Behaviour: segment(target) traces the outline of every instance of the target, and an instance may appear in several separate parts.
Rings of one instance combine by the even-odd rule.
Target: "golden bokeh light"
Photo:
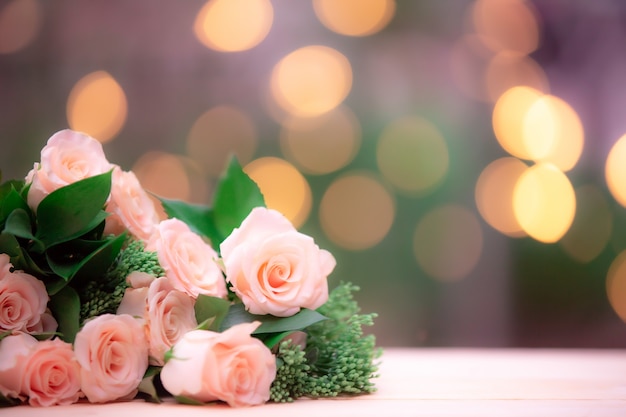
[[[612,263],[608,271],[606,281],[606,288],[608,299],[612,308],[622,321],[626,322],[626,251],[622,251]]]
[[[191,196],[191,186],[189,177],[182,159],[176,155],[163,152],[150,151],[140,157],[133,166],[132,170],[135,174],[144,188],[152,193],[165,198],[189,201]]]
[[[612,147],[607,158],[605,168],[605,177],[610,192],[617,202],[626,208],[626,134],[618,139],[616,143]]]
[[[329,29],[340,34],[350,36],[366,36],[378,32],[386,26],[392,18],[395,12],[396,5],[394,0],[313,0],[314,11],[321,22]]]
[[[539,91],[529,87],[523,86],[516,86],[506,91],[496,102],[493,110],[492,121],[493,128],[496,138],[503,149],[513,156],[527,160],[531,160],[532,156],[526,144],[524,132],[524,128],[528,112],[533,105],[543,94]]]
[[[256,46],[265,39],[271,28],[273,20],[273,8],[270,0],[210,0],[202,8],[197,15],[194,25],[194,31],[197,38],[207,47],[218,51],[231,52],[248,50]]]
[[[446,282],[457,281],[465,277],[474,269],[480,258],[483,248],[483,233],[476,215],[466,208],[458,205],[451,204],[437,207],[426,214],[419,222],[415,230],[413,243],[414,253],[419,265],[430,277]]]
[[[511,237],[519,237],[526,236],[514,213],[513,202],[513,194],[517,181],[526,170],[528,166],[518,159],[513,157],[504,157],[490,163],[481,173],[477,181],[475,191],[475,199],[479,213],[488,224],[500,232]]]
[[[237,108],[226,106],[219,106],[210,109],[199,117],[192,126],[188,135],[186,145],[187,154],[198,163],[202,171],[213,177],[217,177],[222,173],[226,166],[228,158],[232,155],[236,156],[242,166],[251,161],[258,144],[257,130],[251,118]]]
[[[41,27],[42,19],[42,12],[40,3],[35,0],[13,0],[5,3],[0,10],[0,54],[7,54],[16,52],[28,46],[36,37]]]
[[[283,123],[280,136],[280,143],[282,152],[288,159],[293,161],[304,171],[311,174],[326,174],[337,170],[350,163],[356,154],[361,144],[361,133],[359,121],[351,111],[344,106],[340,106],[335,109],[320,116],[308,118],[296,117],[289,118]]]
[[[338,51],[329,47],[313,45],[301,48],[289,54],[280,60],[274,68],[271,75],[271,90],[272,96],[278,105],[288,113],[296,116],[309,117],[320,115],[333,109],[343,102],[352,87],[352,70],[348,59]]]
[[[523,229],[528,235],[537,240],[546,243],[553,243],[559,240],[569,229],[574,219],[576,208],[576,200],[574,190],[568,178],[555,165],[544,163],[539,163],[526,170],[520,177],[516,185],[513,195],[513,204],[515,216]]]
[[[577,203],[576,214],[572,226],[559,242],[566,253],[572,258],[582,263],[590,262],[602,252],[608,243],[611,236],[613,224],[613,215],[608,202],[600,188],[596,185],[588,184],[575,189]]]
[[[378,167],[384,177],[400,190],[409,193],[423,194],[431,190],[442,182],[449,168],[449,158],[448,149],[445,139],[437,128],[427,120],[416,117],[404,117],[396,120],[389,124],[382,132],[377,145],[377,161]]]
[[[582,124],[576,112],[566,102],[559,98],[551,95],[544,95],[535,101],[528,110],[524,122],[523,130],[524,142],[533,160],[540,162],[547,162],[553,164],[562,171],[567,172],[575,166],[581,156],[584,144],[584,134]]]
[[[280,212],[288,218],[297,229],[308,219],[312,204],[312,196],[309,184],[299,171],[287,161],[274,157],[262,157],[251,162],[244,167],[244,171],[257,183],[265,199],[266,206]]]
[[[320,203],[319,211],[320,223],[325,234],[337,245],[350,250],[363,250],[375,246],[387,235],[393,223],[395,215],[395,202],[387,189],[372,175],[364,173],[349,173],[335,180],[325,192]]]
[[[545,93],[549,93],[549,83],[546,75],[540,65],[531,58],[522,53],[508,50],[505,50],[495,54],[488,64],[485,71],[486,85],[488,96],[494,103],[503,94],[508,90],[517,86],[526,86]]]
[[[488,39],[487,45],[497,50],[513,50],[525,54],[529,54],[537,49],[539,44],[539,25],[537,21],[536,13],[528,2],[521,0],[476,0],[473,6],[471,18],[476,32]]]
[[[84,132],[102,142],[111,141],[119,132],[125,123],[127,115],[127,102],[125,94],[122,88],[110,74],[104,71],[97,71],[87,75],[78,81],[70,92],[67,104],[67,115],[68,123],[71,129]]]

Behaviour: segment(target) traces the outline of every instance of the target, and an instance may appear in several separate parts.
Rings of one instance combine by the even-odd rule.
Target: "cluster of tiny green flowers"
[[[81,301],[80,318],[81,322],[98,315],[109,313],[115,313],[121,301],[128,286],[125,278],[132,272],[137,271],[147,273],[156,277],[162,276],[164,272],[158,261],[156,252],[145,251],[142,241],[130,241],[126,247],[122,249],[113,265],[101,280],[90,281],[79,293]]]
[[[375,344],[375,337],[371,335],[364,335],[362,328],[373,324],[376,314],[359,314],[359,307],[351,294],[359,288],[349,283],[342,283],[330,294],[329,299],[318,311],[329,318],[307,328],[307,344],[304,352],[300,346],[282,342],[277,351],[277,376],[271,388],[271,401],[288,402],[303,396],[314,398],[371,393],[375,391],[375,386],[370,380],[376,376],[378,367],[376,360],[382,352]]]
[[[293,344],[289,339],[280,343],[276,352],[277,362],[277,373],[270,390],[270,399],[275,402],[291,402],[295,399],[304,395],[303,389],[307,386],[309,377],[308,373],[310,370],[305,354],[300,345]]]

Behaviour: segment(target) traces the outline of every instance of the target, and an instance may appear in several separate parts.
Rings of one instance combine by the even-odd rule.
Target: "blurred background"
[[[382,346],[590,347],[626,348],[626,3],[620,0],[456,0],[434,1],[354,0],[199,0],[180,2],[101,0],[0,0],[0,167],[4,179],[23,177],[39,158],[39,151],[54,132],[68,127],[88,133],[102,142],[109,160],[135,172],[146,189],[166,197],[210,204],[213,188],[229,154],[234,152],[264,193],[268,206],[282,211],[301,230],[334,254],[338,262],[330,286],[347,279],[362,287],[357,296],[364,312],[379,312],[373,331]]]

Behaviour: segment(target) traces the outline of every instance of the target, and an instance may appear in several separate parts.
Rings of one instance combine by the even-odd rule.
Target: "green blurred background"
[[[345,0],[252,0],[164,2],[107,0],[0,0],[0,167],[4,179],[23,177],[39,158],[39,150],[54,132],[69,127],[86,132],[102,141],[109,160],[135,172],[147,189],[167,197],[210,204],[211,191],[229,153],[235,153],[266,195],[268,205],[284,212],[302,230],[335,255],[338,263],[330,284],[349,279],[361,287],[358,297],[364,311],[380,313],[373,331],[384,346],[626,347],[626,274],[621,255],[626,246],[626,177],[626,154],[615,146],[626,131],[626,3],[619,0],[445,0],[441,1]],[[484,188],[488,166],[497,161],[548,175],[514,199],[514,178],[497,173]],[[570,166],[560,166],[543,153],[518,153],[506,141],[523,134],[526,141],[570,158]],[[530,109],[524,94],[544,100]]]

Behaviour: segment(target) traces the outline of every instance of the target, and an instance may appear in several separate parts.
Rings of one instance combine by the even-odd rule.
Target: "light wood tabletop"
[[[268,404],[251,408],[236,409],[223,405],[196,406],[180,405],[168,402],[158,405],[141,401],[123,402],[102,405],[76,404],[69,406],[40,409],[24,406],[0,409],[0,414],[16,417],[49,416],[67,417],[78,416],[152,417],[171,416],[193,417],[200,416],[257,416],[288,417],[321,416],[325,417],[352,415],[356,417],[379,416],[507,416],[543,416],[550,417],[567,416],[626,417],[626,350],[506,349],[446,349],[424,348],[408,349],[388,348],[381,359],[380,377],[375,379],[378,390],[375,394],[360,397],[323,400],[299,400],[291,404]]]

